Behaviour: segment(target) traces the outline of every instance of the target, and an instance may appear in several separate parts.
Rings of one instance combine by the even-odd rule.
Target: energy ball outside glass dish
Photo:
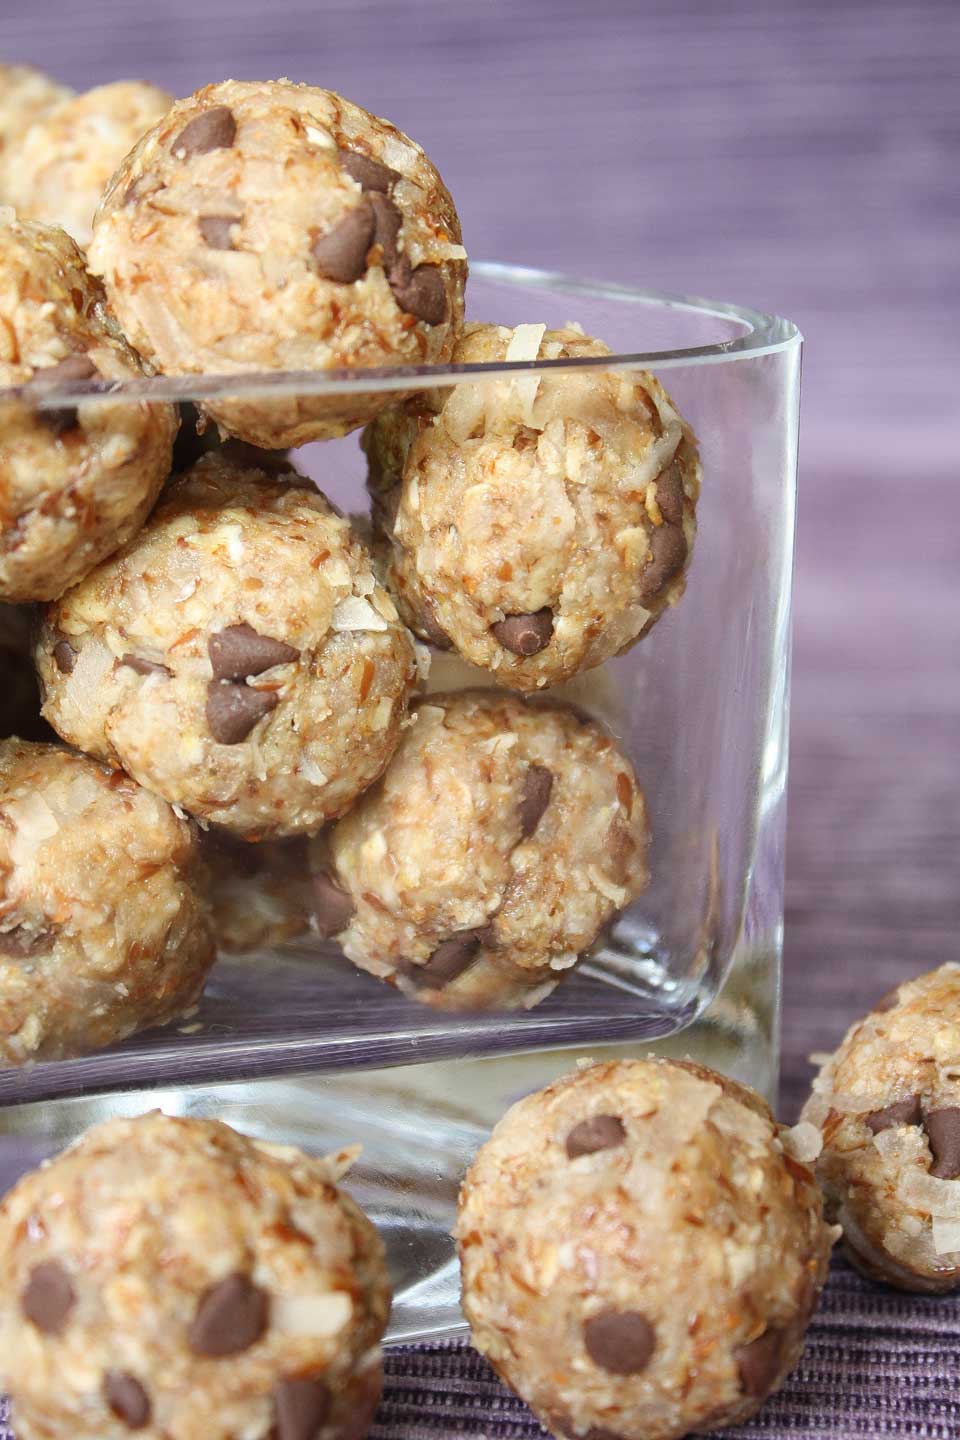
[[[306,839],[301,838],[252,844],[213,828],[201,836],[201,853],[204,864],[204,897],[217,947],[221,953],[242,954],[283,944],[308,930],[312,909],[312,888]]]
[[[503,685],[526,692],[557,684],[630,648],[682,594],[695,533],[700,467],[695,439],[659,382],[647,373],[588,370],[501,378],[420,394],[381,415],[364,434],[375,519],[384,551],[385,575],[406,621],[420,636],[441,647],[452,647]],[[543,325],[500,326],[470,323],[453,355],[458,364],[609,356],[609,347],[573,328],[549,332]]]
[[[22,386],[22,400],[0,401],[0,600],[23,601],[55,599],[132,536],[146,519],[169,473],[177,422],[174,407],[165,404],[125,401],[86,403],[39,412],[32,405],[52,386],[140,379],[140,365],[106,310],[101,285],[86,272],[81,253],[62,229],[16,219],[10,210],[0,212],[0,386]]]
[[[0,604],[0,740],[13,736],[26,740],[51,740],[57,738],[40,714],[41,703],[32,653],[32,629],[35,618],[31,607]]]
[[[960,965],[950,964],[899,986],[849,1031],[838,1049],[823,1066],[802,1115],[830,1216],[842,1226],[846,1251],[853,1264],[870,1277],[908,1291],[939,1293],[960,1288]]]
[[[8,147],[15,145],[19,138],[36,119],[73,95],[73,91],[30,65],[0,64],[0,204],[9,204],[9,198],[5,192],[5,157]]]
[[[647,882],[648,829],[645,803],[630,762],[601,727],[564,708],[535,705],[494,690],[423,697],[381,784],[315,844],[315,922],[321,936],[334,937],[353,963],[429,1004],[448,1009],[531,1007],[549,994],[616,914],[640,894]]]
[[[67,742],[121,767],[150,789],[199,818],[255,840],[312,832],[343,811],[380,775],[396,746],[414,676],[414,648],[389,596],[375,581],[370,557],[345,520],[311,484],[289,469],[281,478],[213,452],[173,483],[139,536],[47,610],[36,653],[48,720]]]
[[[194,877],[195,845],[192,830],[167,804],[122,774],[61,747],[0,740],[0,1064],[9,1065],[64,1057],[102,1048],[146,1027],[169,1022],[186,1012],[198,998],[215,954]]]
[[[372,1420],[382,1385],[381,1341],[391,1302],[383,1244],[370,1221],[337,1183],[356,1152],[347,1150],[320,1160],[289,1147],[251,1141],[217,1121],[171,1118],[156,1112],[100,1125],[55,1159],[21,1179],[0,1206],[0,1377],[11,1396],[18,1440],[124,1440],[132,1431],[156,1440],[359,1440]]]
[[[257,83],[226,81],[179,102],[124,161],[107,192],[95,224],[89,263],[104,281],[123,328],[142,355],[163,373],[213,375],[430,364],[448,361],[461,326],[467,266],[456,209],[435,168],[420,147],[393,126],[332,92],[287,81]],[[225,432],[267,448],[284,448],[345,433],[371,419],[390,397],[371,393],[343,398],[294,396],[209,402],[204,407]]]
[[[772,1113],[757,1095],[703,1067],[654,1058],[589,1065],[513,1105],[484,1145],[462,1184],[456,1233],[462,1272],[463,1304],[475,1345],[556,1436],[664,1440],[744,1422],[778,1386],[800,1358],[806,1329],[825,1278],[834,1233],[823,1222],[821,1196],[811,1171],[785,1154]]]
[[[124,81],[105,85],[65,99],[38,115],[5,150],[0,171],[0,191],[21,217],[61,226],[83,248],[91,240],[93,219],[104,190],[122,160],[149,128],[162,118],[175,101],[171,95],[153,85],[136,81]]]

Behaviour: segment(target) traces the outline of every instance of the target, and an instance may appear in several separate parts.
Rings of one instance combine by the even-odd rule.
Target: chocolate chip
[[[338,153],[341,165],[348,175],[358,183],[364,191],[369,191],[386,193],[395,182],[401,178],[399,172],[370,157],[355,151],[340,149]]]
[[[572,1159],[620,1146],[626,1138],[626,1132],[621,1119],[615,1115],[602,1114],[588,1118],[574,1126],[567,1135],[566,1150],[568,1157]]]
[[[404,313],[410,314],[428,326],[434,326],[443,322],[447,315],[447,300],[445,284],[439,267],[425,264],[421,264],[408,273],[404,272],[390,277],[391,288],[397,304]]]
[[[146,1427],[151,1420],[152,1409],[149,1397],[140,1382],[133,1376],[126,1372],[111,1370],[106,1373],[103,1383],[103,1396],[111,1412],[131,1430],[138,1430]]]
[[[353,209],[331,230],[314,240],[311,251],[318,273],[323,277],[338,283],[352,283],[363,276],[367,267],[367,254],[374,240],[376,221],[374,210],[369,200],[365,200]]]
[[[684,492],[681,473],[678,465],[674,463],[658,478],[656,485],[656,496],[657,504],[665,520],[670,524],[680,526],[683,520],[684,500]]]
[[[918,1125],[923,1121],[920,1095],[913,1095],[887,1107],[865,1115],[863,1120],[875,1135],[888,1128],[899,1125]]]
[[[552,772],[544,766],[532,763],[525,772],[520,806],[521,837],[525,839],[530,837],[536,830],[550,802],[554,778]]]
[[[54,387],[88,381],[99,374],[94,362],[87,355],[73,354],[53,365],[37,370],[24,387],[26,392],[41,393]],[[36,419],[56,434],[62,434],[77,427],[79,419],[76,407],[68,406],[36,412]]]
[[[448,635],[439,624],[433,603],[429,598],[423,597],[418,618],[420,627],[431,645],[440,650],[449,650],[453,647]]]
[[[456,979],[468,969],[477,957],[477,952],[489,938],[489,932],[486,926],[457,933],[440,944],[425,963],[418,964],[403,959],[399,965],[400,972],[418,988],[440,988]]]
[[[239,223],[238,218],[233,216],[218,215],[199,217],[198,222],[198,228],[205,243],[209,248],[220,250],[230,250],[235,249],[232,238],[232,227]]]
[[[370,197],[370,202],[375,218],[374,241],[382,248],[382,264],[385,271],[392,272],[399,259],[399,235],[403,221],[401,213],[393,201],[384,195],[375,194]]]
[[[669,582],[683,567],[687,554],[687,541],[680,526],[664,524],[654,529],[650,539],[650,553],[639,583],[639,597],[643,604],[655,599]]]
[[[207,153],[222,148],[230,148],[234,143],[237,127],[233,112],[226,106],[216,106],[204,111],[187,124],[174,141],[171,148],[174,154],[181,158]]]
[[[136,673],[143,676],[156,675],[171,676],[172,672],[168,667],[158,662],[152,661],[131,652],[126,652],[121,656],[120,664],[131,669]]]
[[[316,1380],[294,1378],[280,1382],[274,1392],[277,1440],[315,1440],[329,1416],[331,1405],[330,1393],[323,1383]]]
[[[276,638],[261,634],[245,623],[230,626],[211,635],[208,641],[208,652],[215,680],[240,681],[260,674],[276,666],[290,663],[298,658],[301,652],[296,648]]]
[[[539,653],[549,644],[552,636],[554,619],[552,610],[547,606],[536,613],[507,615],[504,620],[496,622],[491,626],[491,630],[498,643],[513,654],[526,657]]]
[[[269,1297],[244,1274],[235,1273],[207,1290],[201,1299],[187,1336],[190,1349],[196,1354],[214,1358],[222,1358],[246,1351],[260,1339],[268,1326]]]
[[[255,690],[245,685],[215,680],[209,685],[206,706],[207,725],[216,743],[232,745],[242,742],[261,719],[275,709],[279,701],[276,692]]]
[[[25,959],[39,954],[48,953],[52,950],[56,936],[56,929],[44,927],[38,930],[32,930],[25,926],[20,925],[8,930],[0,932],[0,956],[16,959]]]
[[[26,1318],[45,1334],[60,1334],[77,1299],[69,1276],[57,1261],[46,1261],[33,1267],[27,1285],[20,1298],[20,1307]]]
[[[928,1113],[924,1124],[934,1162],[929,1173],[936,1178],[950,1180],[960,1178],[960,1107],[946,1107]]]
[[[73,673],[79,653],[64,639],[56,643],[52,651],[54,662],[61,673],[68,674]]]
[[[313,878],[313,914],[319,936],[323,939],[329,939],[338,934],[345,928],[354,912],[353,900],[327,873],[319,872]]]
[[[756,1398],[765,1397],[779,1374],[782,1362],[785,1336],[781,1330],[769,1329],[754,1341],[737,1349],[735,1355],[741,1386],[746,1395]]]
[[[587,1321],[584,1326],[584,1340],[587,1351],[594,1363],[610,1373],[625,1375],[641,1373],[648,1365],[655,1350],[656,1338],[654,1328],[643,1314],[633,1311],[607,1310]]]

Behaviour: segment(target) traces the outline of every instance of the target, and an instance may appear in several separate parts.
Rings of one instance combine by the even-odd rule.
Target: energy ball
[[[177,422],[174,407],[165,404],[125,401],[84,403],[39,411],[33,403],[53,386],[139,379],[140,365],[107,312],[101,287],[87,272],[76,244],[61,229],[17,219],[8,211],[0,212],[0,387],[21,386],[22,401],[0,401],[0,601],[53,600],[129,539],[144,522],[168,475]]]
[[[384,546],[386,579],[410,628],[439,647],[452,647],[502,685],[527,692],[560,683],[629,649],[682,594],[695,532],[700,469],[695,439],[660,384],[648,373],[610,373],[591,368],[576,372],[475,382],[416,396],[379,417],[364,434],[375,520]],[[464,364],[609,356],[609,347],[573,328],[548,332],[543,325],[503,326],[468,324],[452,358]]]
[[[823,1222],[821,1197],[811,1171],[785,1155],[773,1117],[758,1096],[702,1067],[652,1058],[590,1065],[513,1105],[480,1151],[461,1188],[457,1232],[465,1309],[475,1345],[556,1436],[664,1440],[740,1423],[753,1414],[796,1365],[826,1272],[833,1234]]]
[[[315,918],[321,936],[334,937],[353,963],[420,999],[444,1009],[531,1007],[549,994],[615,915],[640,895],[647,882],[648,829],[645,801],[629,761],[603,729],[567,709],[535,706],[501,692],[474,692],[423,697],[381,785],[318,842]]]
[[[960,965],[947,964],[890,992],[864,1019],[850,1029],[839,1048],[821,1069],[801,1118],[808,1131],[829,1214],[842,1226],[848,1258],[867,1276],[908,1291],[941,1293],[960,1287]]]
[[[10,203],[6,190],[6,165],[7,153],[34,121],[74,93],[31,65],[0,64],[0,204]]]
[[[0,1062],[7,1065],[61,1058],[111,1045],[134,1032],[181,1016],[197,1001],[215,954],[193,878],[195,846],[191,829],[163,802],[123,775],[62,747],[0,740]]]
[[[266,84],[226,81],[177,103],[120,167],[98,213],[90,255],[130,341],[162,373],[230,375],[269,371],[315,371],[448,361],[462,322],[466,261],[456,209],[435,168],[420,147],[390,124],[329,91],[282,80]],[[345,433],[372,418],[389,396],[370,394],[344,397],[306,397],[220,401],[204,406],[224,431],[266,448],[283,448]]]
[[[125,81],[105,85],[65,99],[38,115],[6,151],[0,182],[5,201],[15,207],[20,217],[61,226],[83,248],[91,239],[93,218],[105,188],[122,160],[139,140],[173,105],[173,96],[155,86],[143,82]]]
[[[380,1344],[391,1302],[383,1245],[373,1225],[337,1184],[355,1151],[318,1160],[289,1147],[252,1142],[218,1121],[171,1118],[156,1112],[97,1126],[66,1152],[17,1183],[0,1208],[0,1376],[10,1394],[19,1440],[121,1440],[133,1431],[155,1440],[361,1440],[378,1404],[382,1380]]]
[[[241,954],[280,945],[307,931],[313,904],[307,843],[303,838],[250,844],[219,830],[211,830],[201,837],[201,850],[205,872],[205,899],[217,947],[222,953]]]
[[[154,792],[199,818],[255,840],[315,832],[379,777],[396,745],[415,671],[413,647],[389,597],[375,581],[369,555],[344,519],[310,483],[291,471],[279,478],[215,451],[170,485],[160,506],[137,537],[48,610],[37,651],[47,719],[68,743],[121,767]]]
[[[15,735],[26,740],[49,740],[57,738],[40,715],[41,702],[32,655],[32,637],[33,613],[30,607],[0,604],[0,740]]]

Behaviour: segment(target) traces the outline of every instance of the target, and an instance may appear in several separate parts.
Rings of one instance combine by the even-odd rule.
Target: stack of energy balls
[[[611,352],[574,326],[464,324],[466,257],[454,202],[424,150],[394,127],[330,91],[288,82],[215,84],[177,103],[152,86],[123,82],[74,97],[25,67],[8,67],[3,78],[0,245],[0,624],[10,674],[0,753],[0,1056],[9,1065],[76,1054],[181,1014],[194,1003],[217,950],[253,951],[310,930],[336,942],[350,961],[419,1000],[445,1008],[531,1006],[547,995],[648,883],[646,803],[630,761],[607,731],[551,691],[632,646],[681,595],[693,543],[700,472],[695,437],[652,375],[560,370],[407,395],[229,394],[230,377],[411,365],[598,358]],[[363,428],[373,523],[347,520],[294,465],[296,447]],[[147,375],[227,377],[201,411],[109,394],[110,384]],[[430,657],[446,649],[472,667],[472,686],[426,691]]]

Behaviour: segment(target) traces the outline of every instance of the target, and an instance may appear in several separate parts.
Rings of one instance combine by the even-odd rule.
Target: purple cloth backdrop
[[[807,1054],[833,1046],[851,1018],[898,979],[957,956],[960,702],[956,379],[960,357],[957,154],[960,150],[960,7],[955,0],[723,0],[491,0],[475,5],[444,0],[166,0],[156,7],[117,0],[48,0],[42,5],[5,2],[0,9],[0,57],[32,60],[79,88],[136,75],[185,93],[213,79],[289,76],[339,89],[412,132],[434,156],[458,200],[470,253],[744,301],[794,317],[807,335],[789,852],[783,1110],[795,1114],[809,1076]],[[746,1433],[782,1437],[957,1435],[960,1405],[955,1353],[960,1300],[912,1299],[866,1285],[838,1263],[801,1369]],[[388,1387],[375,1434],[382,1438],[537,1435],[538,1427],[471,1351],[454,1344],[390,1353]]]

